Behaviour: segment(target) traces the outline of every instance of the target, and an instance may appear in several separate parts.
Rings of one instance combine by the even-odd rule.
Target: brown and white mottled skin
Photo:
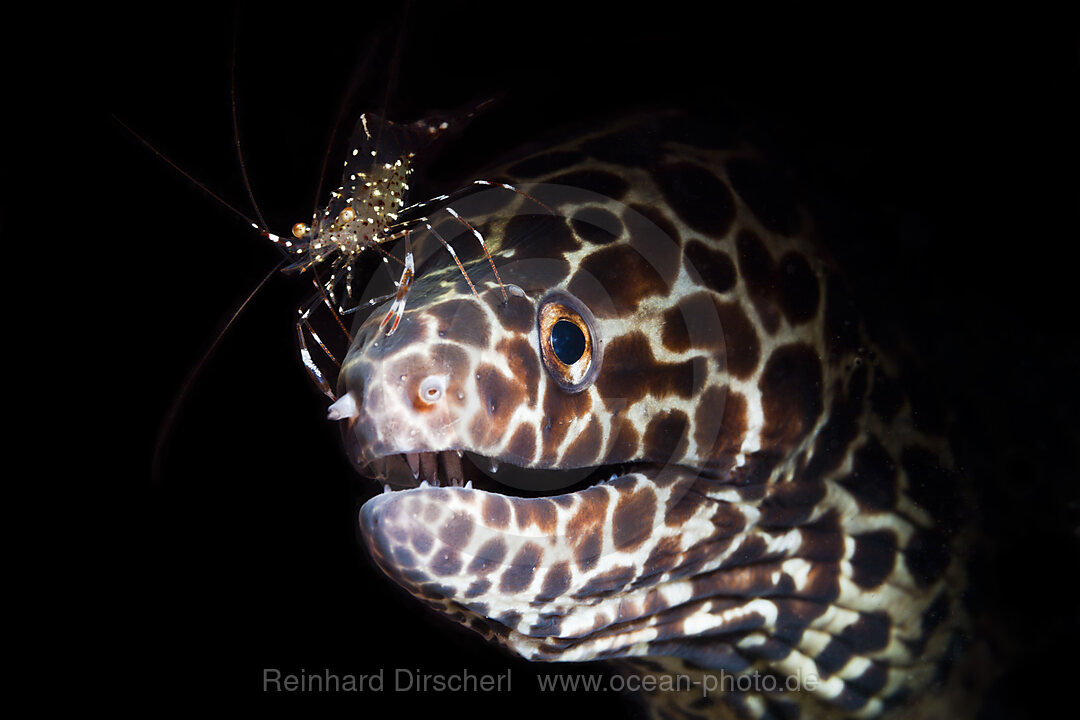
[[[924,717],[960,715],[946,693],[951,644],[967,621],[959,598],[965,586],[962,496],[947,444],[904,393],[902,368],[870,339],[840,279],[821,252],[789,179],[740,143],[726,144],[678,115],[656,115],[576,136],[484,176],[513,184],[525,195],[493,188],[452,205],[483,234],[510,293],[507,301],[479,254],[467,257],[468,231],[449,217],[439,226],[457,249],[480,293],[475,297],[447,255],[435,255],[418,271],[400,327],[391,338],[378,331],[379,310],[358,329],[338,386],[350,399],[341,425],[350,457],[361,468],[387,478],[421,458],[420,479],[439,475],[456,486],[425,485],[378,495],[364,505],[360,519],[364,538],[380,569],[421,601],[525,658],[538,661],[618,659],[624,672],[679,672],[698,679],[722,673],[801,678],[800,692],[653,692],[648,703],[654,717],[870,717],[895,711]],[[555,381],[542,354],[537,309],[551,295],[573,298],[590,312],[596,375],[571,392]],[[585,489],[535,498],[458,485],[463,473],[452,464],[455,449],[520,467],[558,470],[615,465],[615,476]]]

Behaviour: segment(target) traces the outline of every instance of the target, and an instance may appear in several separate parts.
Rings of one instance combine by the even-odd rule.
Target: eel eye
[[[595,322],[590,312],[577,298],[562,292],[556,291],[549,294],[540,304],[538,315],[538,326],[541,354],[547,371],[560,387],[570,392],[581,392],[593,382],[599,370],[601,358],[600,346],[596,339]]]
[[[550,340],[555,357],[564,364],[571,366],[575,363],[584,355],[587,341],[583,330],[576,324],[569,320],[562,319],[557,321],[550,329]]]

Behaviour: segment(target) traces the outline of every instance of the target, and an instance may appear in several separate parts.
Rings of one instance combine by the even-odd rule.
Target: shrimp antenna
[[[237,18],[234,24],[231,59],[230,82],[230,89],[231,111],[234,139],[241,176],[256,216],[263,231],[269,232],[269,226],[264,217],[255,198],[250,181],[241,146],[239,126],[236,85],[236,75],[239,15],[239,6],[237,12]]]
[[[189,371],[174,398],[157,432],[151,466],[151,484],[155,487],[162,487],[161,464],[164,446],[182,406],[197,378],[224,338],[254,298],[266,284],[284,265],[284,258],[276,264],[259,282],[230,316],[200,359]]]
[[[366,75],[376,51],[377,43],[373,43],[367,46],[363,58],[356,66],[356,70],[350,75],[351,79],[349,85],[338,106],[317,178],[313,207],[313,216],[316,216],[322,200],[322,193],[332,151],[339,130],[344,120],[351,99],[355,94],[361,78]]]
[[[222,198],[155,148],[150,142],[145,139],[115,115],[111,114],[112,119],[122,127],[156,156],[217,202],[243,220],[251,227],[262,230],[262,228],[249,217]]]
[[[377,53],[379,42],[374,42],[367,45],[360,61],[354,65],[354,70],[351,74],[349,84],[339,103],[317,177],[313,206],[313,216],[317,216],[322,200],[322,193],[328,168],[334,145],[352,99],[355,95],[362,79],[368,77],[370,66]],[[383,106],[385,115],[385,108],[389,101],[390,91],[396,80],[398,59],[400,55],[400,48],[403,43],[401,39],[403,32],[399,30],[389,74],[388,86],[384,96]],[[408,14],[409,2],[405,4],[404,16]]]
[[[383,98],[381,113],[384,119],[389,119],[391,115],[390,108],[390,100],[392,92],[397,85],[403,51],[403,47],[405,43],[405,31],[411,3],[406,0],[399,25],[397,34],[395,38],[387,80]],[[380,135],[385,127],[384,123],[379,129]],[[379,137],[375,139],[377,146]]]

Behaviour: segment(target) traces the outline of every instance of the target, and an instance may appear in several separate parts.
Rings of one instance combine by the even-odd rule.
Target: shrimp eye
[[[355,211],[350,207],[345,207],[340,213],[338,218],[340,223],[345,224],[352,222],[355,219],[356,215]]]
[[[577,298],[560,291],[553,291],[541,302],[538,314],[538,327],[541,357],[549,374],[561,388],[569,392],[580,392],[592,384],[598,374],[602,358],[601,345],[596,333],[596,323],[591,313]]]
[[[302,223],[296,223],[292,228],[292,235],[298,239],[302,239],[308,232],[309,228],[306,224]]]

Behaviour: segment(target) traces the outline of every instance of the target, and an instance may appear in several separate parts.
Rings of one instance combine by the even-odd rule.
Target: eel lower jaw
[[[649,634],[654,613],[693,595],[690,580],[656,572],[632,582],[624,569],[651,556],[673,564],[678,557],[677,529],[664,523],[666,506],[688,492],[698,474],[691,469],[672,465],[636,467],[616,478],[553,496],[522,497],[464,487],[428,486],[375,494],[359,509],[360,536],[378,568],[417,600],[525,658],[537,661],[579,661],[641,654],[641,639]],[[708,518],[690,523],[690,534],[718,532]],[[669,598],[656,594],[670,580],[675,584]]]

